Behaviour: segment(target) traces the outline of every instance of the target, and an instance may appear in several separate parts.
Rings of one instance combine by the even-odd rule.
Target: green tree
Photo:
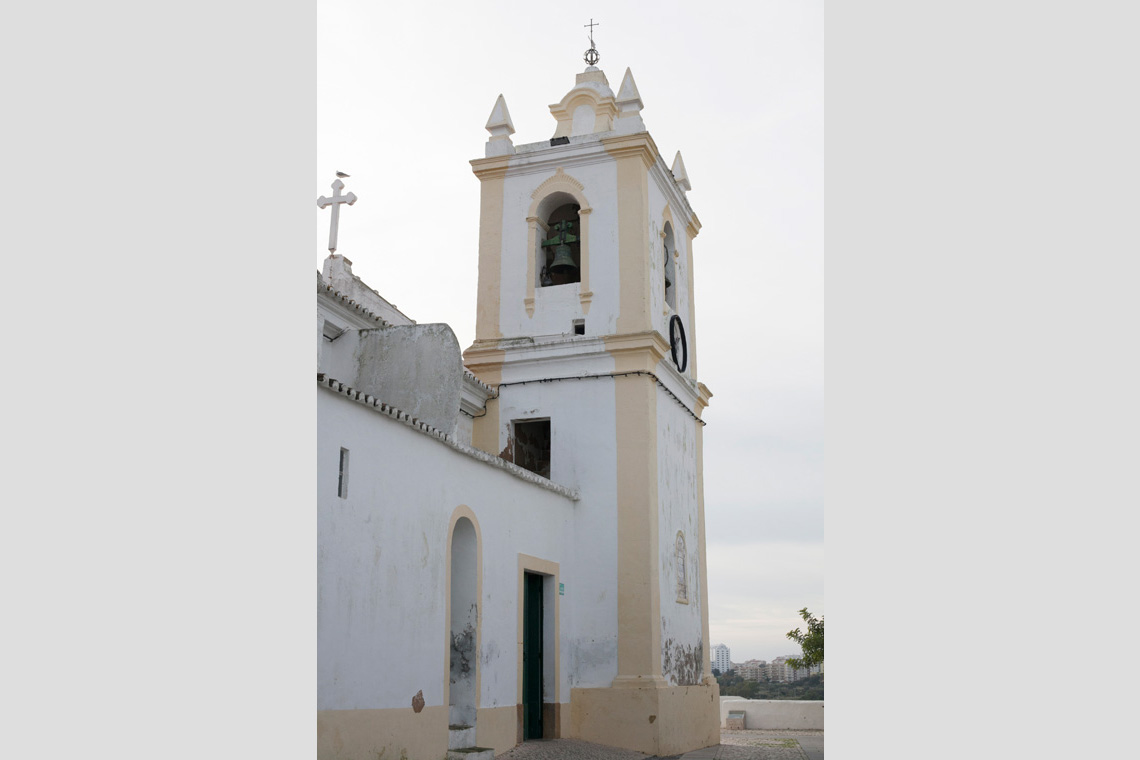
[[[817,619],[804,607],[799,613],[801,617],[807,624],[807,631],[803,632],[798,628],[788,633],[786,637],[798,643],[801,647],[803,656],[799,658],[789,658],[786,663],[795,668],[809,668],[824,663],[824,620],[822,616]]]

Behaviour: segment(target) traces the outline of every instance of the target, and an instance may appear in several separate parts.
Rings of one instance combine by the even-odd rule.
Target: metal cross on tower
[[[593,26],[601,25],[599,23],[595,23],[592,19],[588,25],[582,25],[585,27],[589,27],[590,29],[589,35],[590,47],[586,52],[584,58],[588,65],[593,66],[600,60],[600,55],[595,47],[592,35]]]
[[[317,206],[322,209],[330,205],[332,206],[329,242],[329,252],[334,254],[337,246],[337,238],[339,223],[339,217],[340,205],[346,203],[351,206],[356,202],[357,196],[351,192],[341,196],[340,191],[346,186],[338,177],[331,185],[334,191],[333,196],[329,198],[322,195],[317,200]]]

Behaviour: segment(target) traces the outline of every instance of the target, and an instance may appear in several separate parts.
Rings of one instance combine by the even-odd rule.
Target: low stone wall
[[[749,729],[777,730],[782,729],[824,729],[824,701],[772,700],[750,700],[737,697],[722,697],[720,706],[721,726],[725,727],[729,711],[743,711],[745,715],[744,728]]]

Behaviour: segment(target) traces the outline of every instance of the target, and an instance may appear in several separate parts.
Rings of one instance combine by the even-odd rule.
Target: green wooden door
[[[525,572],[523,638],[523,685],[524,739],[542,739],[542,724],[543,620],[542,576]]]

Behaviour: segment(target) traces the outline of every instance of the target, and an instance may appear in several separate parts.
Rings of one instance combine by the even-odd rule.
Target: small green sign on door
[[[559,583],[559,595],[562,596],[564,595],[564,583]]]

